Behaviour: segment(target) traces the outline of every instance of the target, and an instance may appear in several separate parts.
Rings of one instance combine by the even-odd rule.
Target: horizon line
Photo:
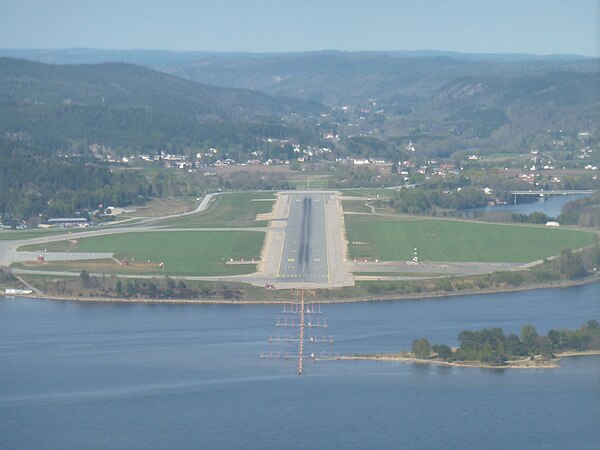
[[[431,53],[480,56],[478,55],[499,56],[521,56],[538,57],[542,58],[547,57],[574,57],[594,59],[600,59],[600,55],[590,55],[574,53],[558,53],[508,52],[470,52],[451,50],[428,49],[408,50],[399,49],[391,50],[352,50],[330,49],[325,48],[316,50],[289,50],[267,51],[231,50],[179,50],[159,48],[113,48],[91,47],[29,47],[19,48],[12,47],[10,48],[0,48],[0,51],[100,51],[123,52],[164,52],[184,54],[189,53],[224,54],[272,55],[283,54],[324,53]]]

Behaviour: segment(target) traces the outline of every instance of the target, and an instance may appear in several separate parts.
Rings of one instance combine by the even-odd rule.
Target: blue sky
[[[477,53],[529,53],[546,54],[565,53],[600,56],[600,0],[362,0],[217,0],[1,0],[0,5],[0,48],[62,48],[151,49],[268,52],[334,49],[354,51],[361,50],[415,50],[430,49]]]

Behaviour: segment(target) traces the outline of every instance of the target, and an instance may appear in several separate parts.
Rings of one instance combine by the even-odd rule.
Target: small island
[[[560,358],[572,356],[600,355],[600,324],[595,320],[590,320],[577,330],[560,329],[550,330],[546,336],[538,334],[534,326],[530,325],[523,326],[520,336],[513,334],[505,335],[501,328],[484,329],[480,331],[463,330],[458,336],[459,346],[454,348],[444,344],[431,345],[428,339],[424,337],[413,341],[412,352],[364,354],[336,357],[340,360],[360,360],[401,361],[428,364],[499,369],[510,368],[554,368],[559,367]]]

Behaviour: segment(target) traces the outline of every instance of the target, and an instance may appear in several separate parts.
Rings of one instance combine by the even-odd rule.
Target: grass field
[[[75,246],[77,241],[73,239],[66,240],[56,241],[40,244],[35,244],[25,245],[18,248],[18,251],[25,251],[42,252],[46,251],[51,252],[62,252],[71,251]]]
[[[243,259],[248,261],[259,258],[264,236],[262,232],[225,231],[219,232],[208,231],[166,232],[128,233],[80,239],[72,251],[82,252],[113,252],[118,259],[127,259],[131,261],[130,266],[120,266],[115,261],[81,263],[53,263],[44,265],[42,269],[53,270],[66,270],[74,266],[109,273],[157,273],[173,275],[233,275],[254,272],[254,265],[228,265],[224,263],[230,259],[238,260]],[[91,264],[93,268],[85,267]],[[158,266],[162,262],[165,266]]]
[[[418,256],[421,261],[478,262],[528,262],[555,255],[565,248],[575,249],[590,245],[597,240],[597,234],[575,230],[551,229],[543,227],[517,226],[457,221],[429,219],[399,220],[387,220],[364,216],[345,216],[350,258],[375,258],[386,261],[404,261],[412,259],[414,247],[418,249]]]
[[[270,212],[273,207],[276,195],[272,192],[248,192],[246,193],[228,193],[218,195],[212,205],[205,212],[172,219],[167,219],[159,223],[160,226],[179,227],[197,227],[201,228],[210,227],[252,227],[267,226],[267,221],[256,221],[255,219],[257,214],[266,213]],[[264,200],[273,200],[273,202],[269,201]]]
[[[148,218],[151,217],[157,217],[187,212],[192,210],[197,206],[198,202],[195,197],[170,197],[166,198],[154,199],[143,207],[138,207],[134,210],[126,214],[127,216]],[[129,210],[134,208],[125,208]],[[120,220],[123,217],[119,217]]]
[[[288,184],[293,187],[299,189],[326,189],[329,184],[328,178],[304,178],[302,179],[292,179],[288,180]]]
[[[366,197],[375,198],[379,195],[381,197],[392,197],[395,191],[394,189],[388,188],[353,188],[349,189],[340,189],[340,192],[342,192],[343,196],[354,197]]]
[[[346,201],[342,201],[342,207],[344,212],[353,212],[370,214],[373,211],[366,204],[367,200],[365,199],[364,201],[360,200],[361,201],[354,200]]]

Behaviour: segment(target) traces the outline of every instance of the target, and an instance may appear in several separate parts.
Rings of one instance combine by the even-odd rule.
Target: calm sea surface
[[[446,448],[508,449],[556,448],[569,449],[600,448],[600,357],[565,358],[559,370],[491,370],[426,366],[403,363],[322,361],[307,363],[305,376],[296,376],[292,360],[261,360],[258,356],[262,350],[287,349],[267,342],[281,307],[272,306],[149,305],[58,302],[0,297],[0,449],[109,449],[217,448],[229,449],[336,448]],[[336,342],[330,349],[344,353],[409,350],[413,339],[426,335],[431,341],[455,344],[459,330],[501,326],[505,332],[518,332],[524,324],[533,323],[542,334],[553,328],[581,326],[587,319],[600,319],[600,283],[580,287],[430,300],[322,305]]]

